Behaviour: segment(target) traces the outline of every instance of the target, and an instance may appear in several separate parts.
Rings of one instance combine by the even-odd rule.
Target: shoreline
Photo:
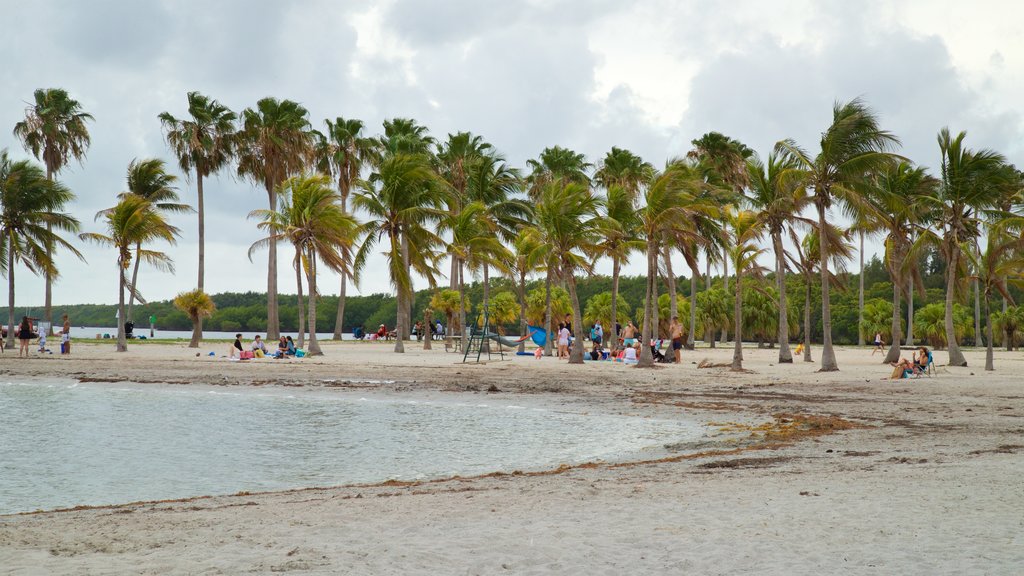
[[[890,369],[866,349],[839,348],[839,373],[817,373],[815,364],[775,365],[776,350],[744,348],[746,373],[695,367],[700,360],[727,361],[732,349],[684,351],[684,364],[645,370],[599,363],[570,366],[553,359],[520,358],[478,366],[455,363],[455,355],[408,346],[405,357],[371,346],[327,343],[327,357],[249,364],[197,357],[183,345],[153,343],[121,355],[82,343],[74,351],[87,357],[22,360],[0,356],[4,378],[41,376],[211,384],[215,386],[275,385],[357,389],[390,394],[427,391],[455,398],[480,398],[492,385],[503,394],[562,399],[576,407],[612,407],[637,415],[692,413],[743,436],[759,423],[798,414],[818,418],[817,432],[838,421],[855,424],[772,446],[726,453],[707,450],[680,459],[579,466],[536,473],[502,473],[425,482],[343,486],[129,504],[81,510],[32,512],[0,517],[0,563],[19,573],[268,573],[294,570],[315,573],[591,573],[598,572],[666,573],[833,572],[927,574],[1008,574],[1024,562],[1024,496],[1018,488],[1024,469],[1024,389],[1024,354],[997,352],[995,373],[941,366],[934,378],[884,381]],[[967,350],[968,361],[977,366],[985,351]],[[359,380],[391,380],[370,385]]]

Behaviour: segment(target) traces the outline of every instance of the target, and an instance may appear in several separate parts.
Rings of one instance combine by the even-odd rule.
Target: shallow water
[[[436,396],[369,396],[350,391],[297,388],[232,388],[161,385],[81,384],[69,381],[42,380],[16,383],[0,382],[0,513],[205,495],[384,481],[390,479],[413,480],[502,471],[548,469],[564,464],[662,455],[662,445],[698,439],[704,430],[697,422],[578,412],[556,405],[480,396],[467,403]]]

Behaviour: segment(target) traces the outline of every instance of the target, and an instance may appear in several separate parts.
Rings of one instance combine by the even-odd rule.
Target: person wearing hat
[[[383,339],[387,336],[387,331],[385,325],[381,324],[379,328],[377,332],[376,331],[377,339]]]

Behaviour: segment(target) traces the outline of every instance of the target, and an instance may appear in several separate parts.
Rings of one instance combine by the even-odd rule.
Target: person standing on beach
[[[61,355],[70,355],[70,331],[71,327],[68,314],[63,314],[63,325],[61,333]]]
[[[674,354],[674,363],[681,363],[681,351],[683,344],[682,324],[680,324],[677,316],[673,316],[671,321],[670,330],[673,354]]]
[[[21,323],[18,330],[18,336],[20,344],[19,355],[19,359],[23,354],[26,359],[29,357],[29,343],[32,338],[32,326],[27,316],[23,316]]]
[[[635,337],[636,329],[632,322],[633,321],[628,321],[627,326],[622,330],[621,335],[624,347],[632,347],[635,341]]]

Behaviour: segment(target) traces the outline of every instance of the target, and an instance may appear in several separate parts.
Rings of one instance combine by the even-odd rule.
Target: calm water
[[[544,469],[567,463],[659,455],[664,444],[696,439],[704,430],[694,422],[575,412],[567,409],[482,396],[468,403],[435,397],[367,397],[351,391],[292,389],[229,389],[194,386],[79,384],[67,381],[38,381],[16,383],[0,382],[0,513],[205,495],[403,479],[410,480],[501,471]]]

